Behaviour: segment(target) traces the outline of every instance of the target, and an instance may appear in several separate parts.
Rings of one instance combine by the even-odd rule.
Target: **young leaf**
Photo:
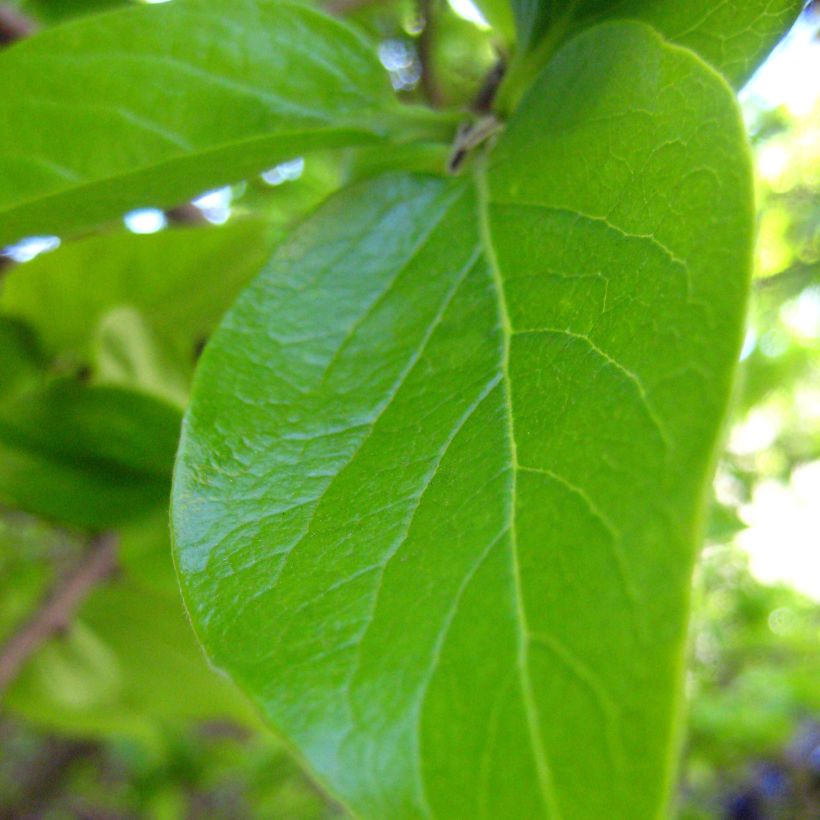
[[[211,187],[231,182],[317,148],[368,142],[406,127],[416,116],[399,108],[373,49],[343,24],[305,6],[285,0],[177,0],[173,3],[132,8],[87,18],[46,31],[0,53],[0,96],[4,101],[4,115],[0,123],[0,245],[30,234],[67,232],[113,218],[136,206],[174,204]]]
[[[645,25],[623,23],[597,26],[569,43],[550,63],[475,181],[387,176],[339,194],[287,242],[229,313],[203,358],[179,450],[172,510],[178,568],[192,619],[215,664],[227,669],[338,795],[365,817],[656,817],[664,810],[675,753],[690,577],[711,463],[737,357],[750,268],[752,227],[751,176],[743,128],[729,87],[691,52],[666,44]]]
[[[137,311],[127,306],[114,309],[105,315],[99,324],[94,353],[94,377],[97,384],[116,385],[148,394],[182,408],[187,404],[188,390],[192,368],[191,357],[187,359],[160,339],[149,322]]]

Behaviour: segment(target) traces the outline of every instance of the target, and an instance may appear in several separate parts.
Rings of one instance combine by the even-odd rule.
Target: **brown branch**
[[[344,16],[357,11],[362,8],[379,3],[382,0],[332,0],[324,5],[326,12],[335,16]]]
[[[5,275],[15,264],[14,260],[0,252],[0,281]]]
[[[504,58],[500,57],[490,70],[485,77],[479,90],[472,104],[472,110],[477,113],[482,114],[491,113],[495,96],[506,72],[506,62]]]
[[[99,744],[89,741],[48,737],[38,755],[21,771],[15,777],[16,795],[9,807],[10,811],[7,816],[0,809],[0,818],[34,819],[46,816],[46,810],[66,794],[65,789],[66,781],[74,765],[80,761],[95,757],[100,751]]]
[[[14,681],[29,658],[48,641],[69,626],[77,610],[94,588],[112,575],[116,567],[118,540],[116,535],[108,533],[99,536],[93,540],[88,551],[74,571],[58,583],[33,617],[14,634],[0,650],[0,695]]]
[[[753,280],[754,287],[761,291],[778,288],[785,285],[797,288],[801,288],[812,282],[820,273],[820,265],[816,264],[798,263],[783,271],[763,278],[758,278]]]
[[[434,108],[440,108],[444,101],[442,92],[439,85],[435,68],[434,43],[436,32],[436,23],[433,11],[434,0],[419,0],[419,10],[423,24],[418,40],[418,52],[421,69],[420,84],[429,104]]]
[[[202,211],[193,203],[189,202],[176,206],[165,211],[165,215],[169,223],[173,225],[200,225],[209,224]]]
[[[18,40],[23,39],[35,33],[38,27],[33,20],[14,9],[6,6],[0,5],[0,46],[9,45]]]

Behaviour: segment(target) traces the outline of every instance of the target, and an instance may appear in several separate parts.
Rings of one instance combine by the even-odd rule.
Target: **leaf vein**
[[[302,534],[286,550],[286,558],[270,585],[274,587],[284,571],[293,552],[309,535],[319,510],[321,500],[325,496],[339,476],[356,458],[371,437],[379,421],[387,411],[422,357],[435,331],[440,324],[448,308],[460,287],[476,260],[478,251],[476,251],[456,277],[452,286],[445,296],[433,319],[423,335],[419,345],[410,357],[383,401],[376,411],[374,418],[369,424],[369,431],[362,439],[346,463],[336,474],[317,497],[314,509]]]
[[[524,603],[518,550],[515,507],[517,486],[516,468],[511,471],[510,490],[510,524],[511,530],[510,549],[514,587],[514,603],[519,631],[517,662],[530,745],[536,767],[541,797],[549,814],[557,820],[561,817],[551,771],[539,725],[539,715],[533,690],[528,661],[528,624]],[[502,334],[501,367],[503,376],[509,446],[513,465],[517,464],[517,454],[511,401],[509,363],[512,329],[507,306],[502,275],[493,243],[489,223],[489,193],[484,169],[479,169],[476,178],[478,197],[478,221],[481,238],[495,286]]]
[[[670,445],[670,437],[650,401],[647,390],[639,376],[608,353],[592,340],[590,336],[565,329],[557,328],[518,329],[510,334],[514,337],[529,335],[557,335],[580,341],[586,344],[590,349],[631,382],[637,391],[642,404],[661,439],[668,449]]]

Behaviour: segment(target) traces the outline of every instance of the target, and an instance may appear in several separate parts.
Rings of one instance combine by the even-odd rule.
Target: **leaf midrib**
[[[551,817],[560,820],[561,815],[549,762],[539,728],[540,721],[529,668],[529,630],[523,597],[515,511],[517,491],[517,474],[519,469],[511,399],[511,383],[509,369],[510,346],[513,333],[504,290],[502,275],[492,238],[488,214],[489,195],[486,166],[482,165],[475,174],[480,242],[488,264],[496,291],[502,343],[502,379],[512,468],[510,474],[509,513],[510,545],[518,631],[518,646],[517,651],[518,667],[530,744],[538,775],[538,781],[542,799]]]

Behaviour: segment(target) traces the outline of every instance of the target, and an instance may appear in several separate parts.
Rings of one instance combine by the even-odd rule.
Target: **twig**
[[[343,16],[354,12],[362,8],[381,2],[381,0],[330,0],[324,7],[327,13],[337,16]]]
[[[63,631],[69,626],[77,609],[96,586],[111,576],[116,568],[118,541],[116,535],[108,533],[96,537],[76,570],[57,585],[34,616],[15,633],[0,650],[0,695],[4,692],[15,679],[28,659],[51,638]]]
[[[423,24],[418,41],[418,52],[421,69],[420,84],[429,104],[434,108],[440,108],[444,102],[442,92],[439,86],[434,63],[434,41],[436,34],[436,23],[433,11],[434,0],[419,0],[419,11],[422,18]]]
[[[506,72],[506,62],[504,58],[500,57],[490,70],[485,77],[472,105],[472,110],[479,114],[491,113],[495,96]]]
[[[200,225],[207,224],[207,219],[201,210],[193,203],[189,202],[176,206],[165,211],[166,218],[170,224],[179,225]]]
[[[45,816],[48,808],[66,794],[64,787],[66,779],[74,765],[81,760],[87,760],[99,754],[100,748],[98,744],[90,741],[64,739],[49,737],[45,741],[43,750],[15,777],[16,795],[6,813],[0,808],[0,820],[31,820]]]
[[[762,291],[773,289],[786,285],[802,287],[809,283],[820,274],[820,265],[814,264],[798,263],[783,271],[766,277],[753,280],[755,288]]]
[[[8,45],[16,41],[30,36],[35,33],[37,29],[37,25],[33,20],[14,9],[6,6],[0,5],[0,46]]]
[[[0,252],[0,279],[2,279],[7,272],[15,265],[14,260]]]

